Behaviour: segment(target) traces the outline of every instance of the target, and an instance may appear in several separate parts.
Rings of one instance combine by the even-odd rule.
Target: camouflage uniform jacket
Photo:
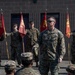
[[[38,74],[34,71],[36,70],[34,70],[30,67],[26,67],[28,68],[22,68],[17,71],[15,75],[36,75]]]
[[[13,47],[17,47],[21,45],[22,43],[22,39],[18,31],[14,31],[10,33],[5,34],[7,35],[5,36],[11,36],[11,46]]]
[[[17,47],[15,46],[20,46],[22,43],[22,39],[18,31],[14,32],[13,32],[11,36],[11,41],[12,39],[11,46]]]
[[[63,32],[61,32],[57,29],[55,28],[54,30],[50,31],[51,30],[46,30],[41,33],[38,39],[38,41],[40,48],[40,58],[48,60],[54,60],[60,58],[61,57],[62,59],[66,51],[65,50],[65,42],[64,37],[62,33]]]
[[[27,29],[27,39],[30,39],[28,41],[30,42],[31,45],[34,45],[36,43],[39,35],[39,30],[37,28],[33,28],[33,29]],[[30,40],[30,41],[29,41]]]

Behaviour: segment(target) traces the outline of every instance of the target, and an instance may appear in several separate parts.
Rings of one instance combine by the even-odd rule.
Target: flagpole
[[[7,57],[9,60],[9,56],[8,45],[6,38],[6,33],[5,24],[4,26],[4,34],[6,46]],[[4,19],[2,15],[3,15],[3,10],[1,8],[1,12],[2,20],[3,24],[5,22],[3,21]]]
[[[70,38],[70,35],[71,35],[71,28],[70,28],[70,18],[69,18],[68,8],[67,9],[66,35],[68,39]],[[70,62],[70,43],[68,42],[68,60],[69,60],[69,64],[71,64],[71,62]],[[68,40],[69,41],[69,40]]]
[[[70,59],[70,43],[68,41],[68,56],[69,64],[71,64]],[[68,12],[68,7],[67,9],[67,14]],[[70,24],[70,23],[69,22],[69,24]],[[68,39],[69,39],[69,38],[68,37]]]
[[[25,52],[24,42],[24,38],[22,38],[22,40],[23,52]]]
[[[68,43],[68,56],[69,64],[71,64],[70,59],[70,43]]]

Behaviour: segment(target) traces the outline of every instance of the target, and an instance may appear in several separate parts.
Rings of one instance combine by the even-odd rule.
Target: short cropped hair
[[[34,24],[34,21],[30,21],[29,24]]]
[[[14,29],[17,25],[18,28],[18,25],[16,24],[14,24],[13,27]]]

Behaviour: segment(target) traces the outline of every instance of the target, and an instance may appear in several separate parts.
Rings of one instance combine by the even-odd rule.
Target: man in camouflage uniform
[[[55,29],[56,19],[53,17],[49,17],[51,18],[48,18],[47,24],[48,22],[47,26],[48,24],[48,29],[42,32],[39,37],[38,40],[38,42],[40,47],[40,51],[39,54],[40,52],[39,57],[39,70],[41,74],[42,75],[48,75],[49,69],[51,71],[51,75],[58,75],[58,66],[60,62],[62,62],[63,57],[65,53],[65,43],[64,36],[61,31],[59,31],[56,27]]]
[[[71,60],[72,64],[75,64],[75,31],[72,31],[71,36],[72,34],[72,38],[71,51]]]
[[[66,69],[69,75],[75,75],[75,30],[71,32],[72,40],[71,49],[70,53],[71,51],[71,63]]]
[[[6,75],[14,75],[16,71],[16,65],[15,61],[10,60],[6,62],[5,61],[5,66],[4,67]]]
[[[34,50],[35,52],[35,47],[34,47],[35,45],[37,49],[37,53],[39,48],[36,46],[38,37],[39,35],[39,30],[38,29],[34,27],[34,23],[35,22],[31,21],[29,23],[29,29],[25,30],[27,31],[26,38],[26,48],[25,46],[26,50],[25,48],[26,52],[30,52],[34,53],[34,57],[36,64],[37,67],[38,65],[38,56],[36,55],[35,54]]]
[[[37,75],[37,72],[36,74],[35,69],[34,71],[32,67],[33,63],[33,54],[30,52],[24,52],[26,53],[22,53],[21,56],[23,67],[17,71],[15,75]]]
[[[10,36],[11,34],[11,60],[14,60],[14,62],[16,58],[17,60],[19,67],[21,67],[21,59],[22,47],[22,39],[18,31],[18,27],[17,24],[14,24],[13,27],[13,32],[9,33],[6,33],[7,36]]]

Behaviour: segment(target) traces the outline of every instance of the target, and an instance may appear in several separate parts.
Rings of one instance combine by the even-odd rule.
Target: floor
[[[62,61],[64,62],[60,63],[59,75],[67,75],[66,68],[69,64],[69,61]],[[0,70],[0,75],[5,75],[4,67],[4,63],[9,60],[2,60]],[[35,61],[33,64],[33,67],[37,74],[38,72],[39,74],[39,71],[37,67],[35,67]],[[50,75],[50,71],[49,74]]]

